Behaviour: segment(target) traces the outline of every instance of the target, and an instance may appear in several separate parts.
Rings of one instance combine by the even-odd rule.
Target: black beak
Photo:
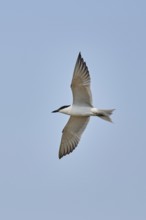
[[[54,110],[54,111],[51,112],[54,113],[58,112],[58,110]]]

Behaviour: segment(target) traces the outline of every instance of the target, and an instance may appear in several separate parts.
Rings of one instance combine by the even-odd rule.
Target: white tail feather
[[[112,122],[111,118],[110,117],[110,116],[115,109],[106,109],[108,110],[104,109],[96,109],[96,111],[95,115],[107,121]]]

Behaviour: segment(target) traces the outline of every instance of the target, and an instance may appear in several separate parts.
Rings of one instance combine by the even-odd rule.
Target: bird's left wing
[[[91,117],[79,117],[71,116],[69,120],[64,128],[62,132],[64,132],[63,133],[60,146],[59,153],[59,158],[61,158],[67,154],[71,153],[76,147],[78,144],[80,140],[81,136],[85,129],[89,121],[89,118]]]

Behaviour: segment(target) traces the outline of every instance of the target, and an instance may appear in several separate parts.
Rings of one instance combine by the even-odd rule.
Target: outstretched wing
[[[77,117],[71,116],[69,120],[64,128],[62,132],[64,132],[63,133],[60,146],[59,153],[59,158],[61,158],[67,154],[71,153],[76,147],[78,144],[80,140],[81,136],[87,125],[90,117]]]
[[[92,107],[92,96],[90,88],[90,81],[91,81],[88,68],[86,65],[86,64],[81,56],[80,52],[79,54],[76,63],[73,75],[71,86],[72,91],[73,95],[73,104],[76,105],[88,106]]]

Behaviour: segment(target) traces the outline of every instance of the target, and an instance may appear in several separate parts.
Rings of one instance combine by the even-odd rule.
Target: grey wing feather
[[[69,120],[64,128],[62,132],[64,132],[63,133],[60,146],[59,153],[59,159],[66,155],[67,154],[71,153],[76,147],[78,144],[80,140],[81,136],[87,125],[90,117],[77,117],[71,116]]]
[[[76,63],[74,71],[71,85],[73,96],[73,104],[88,106],[92,107],[92,96],[90,88],[90,81],[91,81],[88,68],[86,64],[81,56],[80,52],[79,54]]]

